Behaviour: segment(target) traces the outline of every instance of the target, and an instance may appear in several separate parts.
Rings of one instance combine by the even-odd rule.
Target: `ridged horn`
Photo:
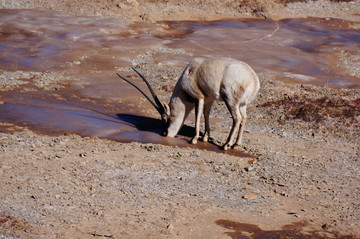
[[[141,89],[136,85],[118,73],[116,73],[120,78],[128,83],[138,90],[154,107],[161,115],[163,114],[165,110],[162,104],[151,87],[147,80],[137,71],[133,68],[132,68],[141,78],[145,83],[149,89],[155,101],[155,102]]]
[[[164,109],[163,105],[159,99],[158,98],[151,86],[145,77],[135,69],[136,68],[131,67],[140,77],[145,83],[147,86],[155,101],[158,106],[164,111]]]

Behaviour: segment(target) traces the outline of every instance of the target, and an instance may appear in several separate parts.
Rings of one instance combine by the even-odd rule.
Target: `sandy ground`
[[[77,15],[98,16],[110,16],[119,18],[128,21],[148,21],[152,22],[162,20],[205,20],[238,17],[245,17],[268,18],[276,19],[298,17],[334,17],[349,20],[359,19],[359,4],[357,0],[276,0],[243,0],[239,1],[229,0],[201,0],[203,1],[189,0],[180,1],[178,0],[104,0],[102,1],[92,0],[84,2],[83,0],[32,0],[34,1],[22,0],[13,1],[7,0],[1,2],[2,8],[45,8],[53,10],[70,12]]]
[[[359,139],[360,95],[358,90],[325,88],[307,85],[295,85],[275,81],[263,73],[260,77],[262,87],[257,99],[249,108],[249,117],[242,150],[252,154],[255,158],[243,158],[191,148],[182,148],[151,144],[121,143],[93,137],[81,137],[77,135],[48,136],[35,133],[25,127],[6,122],[0,123],[0,238],[267,238],[264,233],[281,238],[360,238],[360,161]],[[127,1],[105,1],[101,4],[96,1],[46,1],[2,1],[2,8],[23,8],[42,7],[66,11],[80,15],[114,16],[131,21],[137,20],[148,21],[176,19],[212,19],[226,17],[268,17],[273,18],[311,16],[336,17],[359,22],[359,2],[311,1],[307,3],[291,1],[243,1],[239,4],[232,1]],[[214,107],[212,116],[224,120],[214,126],[212,137],[217,144],[225,141],[231,120],[223,104],[219,104]],[[1,86],[2,93],[22,87],[22,78],[15,73],[2,71]],[[165,72],[166,66],[144,63],[139,67],[149,77],[155,79],[158,72]],[[342,67],[356,77],[359,73],[359,68],[347,54],[340,56]],[[53,82],[37,85],[45,91],[60,93],[65,87],[55,80]],[[167,72],[171,76],[178,75],[181,70],[175,67]],[[157,89],[168,93],[162,82],[158,82]]]

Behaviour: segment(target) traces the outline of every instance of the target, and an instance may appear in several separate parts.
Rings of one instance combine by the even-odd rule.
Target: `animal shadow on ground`
[[[163,125],[162,121],[161,120],[148,117],[130,114],[118,113],[116,117],[127,124],[132,126],[141,131],[145,131],[152,132],[157,134],[162,135]],[[186,137],[189,141],[194,136],[195,132],[195,128],[184,124],[178,134],[180,136]],[[222,146],[216,144],[210,139],[208,143],[212,144],[220,149],[221,147]]]
[[[161,120],[148,117],[130,114],[125,114],[121,113],[116,115],[119,120],[123,121],[141,131],[147,131],[156,133],[162,136],[163,124]],[[191,137],[193,136],[195,131],[194,127],[189,127],[191,126],[184,125],[181,129],[178,134],[179,135],[187,137]]]

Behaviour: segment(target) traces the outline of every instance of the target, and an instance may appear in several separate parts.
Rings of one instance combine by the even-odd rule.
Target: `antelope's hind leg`
[[[246,122],[247,118],[246,108],[246,104],[245,106],[241,106],[239,110],[240,110],[241,118],[241,122],[240,127],[237,138],[236,142],[233,146],[233,148],[237,146],[240,146],[242,141],[242,138]]]
[[[238,105],[234,105],[229,102],[226,100],[225,99],[225,103],[230,112],[233,119],[233,124],[226,143],[224,144],[222,148],[225,150],[226,150],[233,147],[235,143],[235,137],[238,137],[239,128],[242,120],[241,114]]]

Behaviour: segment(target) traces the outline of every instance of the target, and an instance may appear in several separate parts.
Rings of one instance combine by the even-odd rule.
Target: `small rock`
[[[325,230],[329,229],[329,225],[327,224],[323,224],[321,228],[324,230]]]
[[[171,224],[170,223],[167,227],[168,230],[173,230],[174,228],[175,227]]]
[[[114,235],[110,233],[104,232],[95,232],[91,234],[94,236],[101,237],[114,238]]]
[[[253,193],[248,193],[250,194],[246,194],[242,196],[242,198],[247,199],[253,199],[257,198],[257,194]]]
[[[285,192],[279,192],[280,195],[286,197],[290,196]]]

